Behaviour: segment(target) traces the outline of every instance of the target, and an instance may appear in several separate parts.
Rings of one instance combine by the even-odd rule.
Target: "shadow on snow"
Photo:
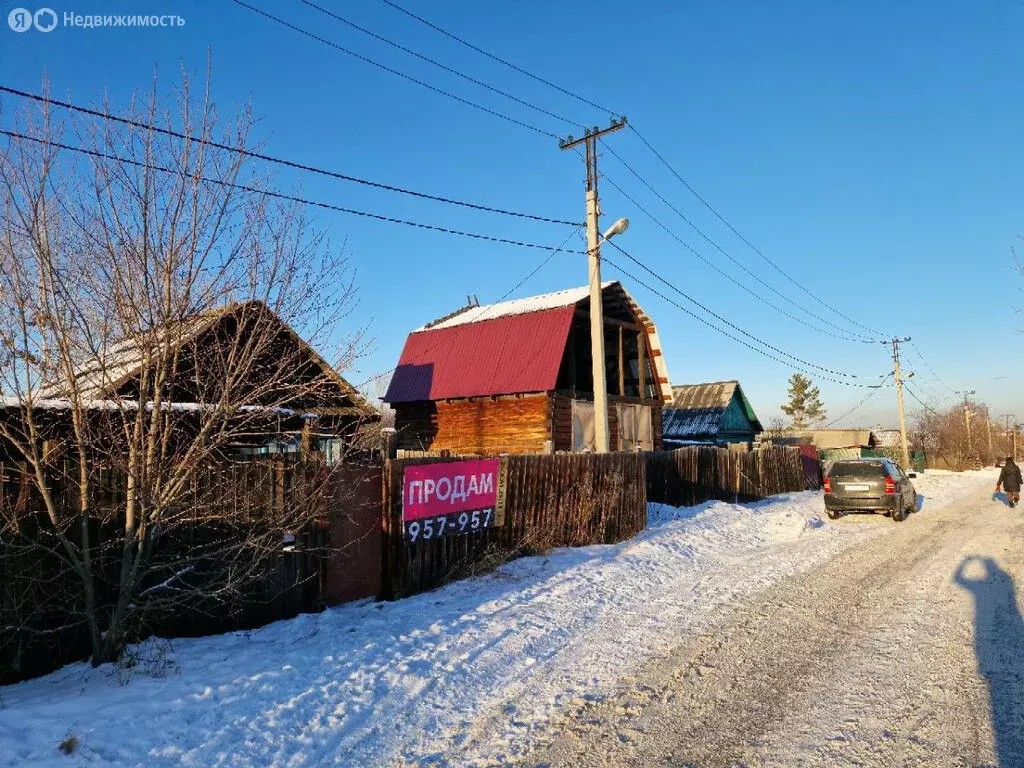
[[[985,677],[989,688],[996,752],[1000,768],[1024,768],[1024,623],[1018,605],[1013,579],[991,558],[967,557],[953,574],[955,583],[973,595],[975,615],[975,649],[979,673]]]

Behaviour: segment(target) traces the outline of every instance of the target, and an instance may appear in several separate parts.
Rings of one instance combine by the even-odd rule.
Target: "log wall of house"
[[[548,394],[531,394],[519,396],[395,404],[395,425],[397,433],[397,448],[402,450],[449,451],[454,455],[483,455],[543,453],[551,436],[551,403]]]

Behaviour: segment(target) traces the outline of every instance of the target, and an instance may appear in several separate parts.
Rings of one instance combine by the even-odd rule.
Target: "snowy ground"
[[[187,766],[277,765],[312,766],[494,765],[514,760],[551,735],[549,728],[566,711],[605,697],[623,680],[719,620],[730,604],[811,568],[870,537],[885,536],[901,525],[873,515],[831,523],[824,516],[820,493],[791,494],[753,505],[708,504],[684,510],[651,504],[649,529],[621,545],[566,550],[510,563],[494,573],[396,603],[358,603],[249,632],[207,638],[146,643],[137,652],[144,660],[126,683],[113,669],[73,665],[41,679],[0,689],[0,766],[48,765]],[[995,481],[991,470],[957,475],[932,471],[915,479],[924,515]],[[56,745],[72,734],[79,741],[75,756],[61,755]]]

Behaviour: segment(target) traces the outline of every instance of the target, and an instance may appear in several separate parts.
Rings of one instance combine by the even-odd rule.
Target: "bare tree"
[[[162,111],[156,89],[129,109],[132,126],[98,118],[57,120],[48,107],[18,116],[17,134],[0,153],[0,389],[8,416],[0,421],[0,438],[20,472],[29,503],[4,503],[0,535],[64,569],[74,586],[70,600],[88,631],[93,665],[115,660],[143,623],[174,610],[186,600],[212,605],[250,589],[288,538],[311,523],[323,484],[311,477],[303,494],[248,496],[234,488],[240,470],[225,459],[234,447],[282,430],[282,422],[321,407],[341,413],[339,376],[360,348],[360,336],[340,337],[340,323],[355,307],[355,284],[344,259],[310,223],[301,209],[270,194],[241,153],[215,149],[207,141],[245,148],[253,120],[248,111],[222,124],[206,87],[197,95],[186,77],[172,110]],[[327,360],[297,343],[291,328],[319,349],[334,348]],[[123,491],[111,492],[110,475],[123,478]],[[179,138],[145,126],[165,126],[187,137]],[[213,467],[222,473],[217,482],[208,482]],[[347,404],[363,402],[353,390]],[[85,148],[77,154],[60,145]]]
[[[1007,440],[1012,441],[1012,436],[1007,438],[997,424],[988,422],[988,408],[982,404],[969,402],[965,405],[956,405],[940,411],[930,408],[923,409],[915,416],[912,434],[914,443],[924,450],[931,464],[957,471],[961,471],[994,462],[998,453],[1006,450]],[[991,451],[989,447],[990,434],[992,438]],[[1010,455],[1004,451],[1001,455]]]

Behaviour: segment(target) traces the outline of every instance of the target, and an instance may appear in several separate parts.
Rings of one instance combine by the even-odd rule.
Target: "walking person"
[[[1007,457],[1000,474],[996,487],[997,494],[1001,487],[1006,493],[1009,505],[1013,509],[1019,500],[1021,488],[1024,481],[1020,468],[1015,463],[1012,457]]]

